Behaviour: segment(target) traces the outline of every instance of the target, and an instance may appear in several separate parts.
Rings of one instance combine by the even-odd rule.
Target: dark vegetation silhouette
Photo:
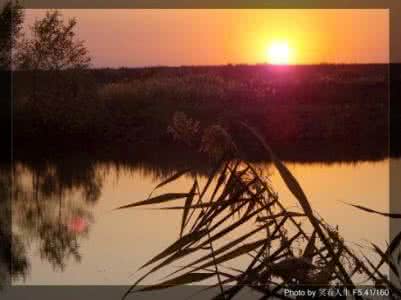
[[[18,1],[15,2],[7,1],[1,9],[0,16],[0,70],[9,70],[11,66],[12,62],[12,53],[11,49],[15,48],[16,44],[21,32],[23,20],[23,13],[22,8]]]
[[[52,72],[40,72],[36,94],[42,95],[33,101],[31,97],[33,88],[31,72],[16,72],[15,77],[15,125],[14,132],[15,154],[22,157],[37,152],[94,153],[131,153],[132,149],[140,147],[150,149],[157,146],[176,147],[168,135],[166,128],[175,111],[182,111],[206,125],[217,120],[234,133],[234,139],[249,152],[249,157],[255,157],[248,137],[236,135],[235,121],[240,119],[248,122],[258,129],[280,153],[289,151],[288,144],[313,152],[326,147],[325,156],[351,154],[369,156],[368,152],[375,153],[376,158],[384,158],[388,153],[388,117],[387,66],[294,66],[283,72],[273,67],[262,66],[235,66],[151,69],[133,70],[87,70],[92,76],[75,77],[76,87],[75,94],[72,81],[62,81],[49,87],[45,82],[54,81]],[[35,145],[26,153],[27,145]],[[51,138],[52,144],[46,143]],[[351,138],[354,142],[348,143]]]
[[[30,125],[21,127],[15,125],[14,130],[15,146],[18,147],[18,137],[27,138],[45,134],[46,139],[66,139],[73,134],[77,134],[81,130],[80,135],[75,136],[76,141],[83,138],[91,132],[91,113],[96,105],[93,101],[96,92],[91,82],[90,75],[87,71],[91,60],[83,41],[79,40],[76,35],[76,19],[65,21],[59,11],[47,12],[43,19],[36,20],[30,30],[29,37],[25,37],[20,41],[16,49],[15,62],[16,68],[26,75],[21,78],[22,84],[16,79],[14,86],[15,103],[14,110],[14,124],[28,124]],[[51,134],[56,131],[57,135]],[[15,78],[19,77],[17,72]]]
[[[159,209],[183,211],[179,237],[158,254],[145,263],[138,271],[144,273],[123,296],[124,300],[136,292],[146,292],[169,288],[184,284],[198,283],[208,279],[214,278],[215,285],[201,291],[207,291],[214,287],[218,293],[211,299],[237,299],[241,291],[248,288],[257,292],[255,299],[293,299],[284,293],[285,288],[337,288],[343,292],[346,288],[351,296],[352,289],[363,284],[372,284],[376,287],[390,290],[391,297],[398,300],[401,296],[400,251],[401,232],[388,244],[388,248],[384,250],[372,243],[372,248],[356,251],[345,241],[336,227],[325,222],[313,208],[296,179],[278,158],[264,139],[255,129],[242,122],[243,129],[259,142],[276,169],[298,203],[297,207],[287,208],[274,190],[265,174],[249,162],[236,158],[237,147],[226,131],[220,125],[213,125],[203,130],[201,141],[201,151],[207,152],[214,164],[209,173],[206,183],[202,184],[198,176],[193,176],[193,185],[186,190],[171,193],[155,195],[158,190],[189,173],[190,169],[181,170],[156,186],[147,199],[122,206],[117,209],[128,209],[138,207],[160,205]],[[170,273],[158,284],[140,287],[145,278],[169,266],[179,266],[176,271]],[[196,135],[192,127],[177,126],[172,125],[172,131],[175,137],[191,142]],[[378,212],[362,206],[352,205],[354,208],[391,218],[401,218],[401,214]],[[386,273],[386,268],[395,274],[391,281]],[[366,253],[370,251],[377,256],[376,262]],[[366,295],[352,295],[357,299],[364,299]],[[246,261],[242,267],[238,267],[238,261]],[[338,299],[335,295],[327,296],[323,299],[329,298]],[[193,120],[189,124],[197,124]]]
[[[19,236],[12,234],[11,229],[10,208],[11,210],[11,181],[12,183],[9,149],[1,149],[1,154],[6,153],[6,157],[2,157],[0,165],[0,288],[10,283],[12,279],[17,278],[24,277],[28,266],[28,262],[25,254],[25,250]],[[20,32],[23,20],[23,15],[21,7],[17,2],[10,2],[5,3],[0,9],[0,102],[1,106],[0,113],[0,124],[2,138],[6,141],[6,145],[2,147],[7,148],[9,137],[10,139],[10,116],[11,106],[8,88],[11,82],[11,76],[10,72],[12,60],[12,49],[15,45]]]
[[[20,236],[13,233],[11,227],[11,175],[11,169],[9,165],[0,165],[0,243],[1,247],[0,258],[0,290],[4,286],[10,284],[11,280],[25,278],[29,269],[29,262],[26,253],[25,247]]]

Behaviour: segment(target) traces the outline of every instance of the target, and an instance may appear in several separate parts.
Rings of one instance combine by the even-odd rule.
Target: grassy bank
[[[227,66],[214,67],[194,67],[90,70],[85,72],[36,72],[14,73],[15,100],[14,113],[14,149],[26,149],[26,145],[67,151],[78,150],[98,151],[102,150],[122,152],[129,145],[167,145],[173,143],[167,129],[175,112],[183,112],[190,118],[198,121],[202,129],[212,123],[221,124],[246,146],[247,140],[236,127],[238,120],[246,121],[262,132],[266,139],[279,148],[293,144],[333,144],[352,143],[360,147],[373,146],[382,151],[386,150],[388,135],[388,88],[387,67],[383,65],[330,65],[289,67],[257,66]]]

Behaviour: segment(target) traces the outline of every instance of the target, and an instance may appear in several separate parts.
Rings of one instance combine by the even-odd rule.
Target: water
[[[15,186],[18,191],[13,198],[13,231],[18,234],[26,252],[26,257],[30,264],[25,280],[15,280],[14,284],[43,285],[120,285],[131,284],[138,276],[133,274],[142,264],[163,249],[177,238],[181,220],[181,212],[138,208],[118,211],[112,210],[119,206],[145,199],[153,188],[163,177],[172,172],[174,168],[155,168],[145,164],[90,162],[84,160],[77,163],[65,162],[58,164],[49,164],[15,163]],[[288,162],[287,165],[303,187],[315,211],[329,223],[338,225],[341,233],[349,245],[356,247],[355,243],[367,245],[369,240],[383,247],[389,239],[389,224],[386,218],[366,213],[348,206],[342,202],[354,203],[382,211],[389,211],[389,159],[374,161],[323,163],[306,163]],[[272,185],[288,208],[298,204],[287,189],[276,172],[265,162],[256,165],[271,174]],[[191,177],[183,177],[160,192],[180,192],[189,190],[191,183]],[[155,277],[149,277],[148,284],[161,277],[162,273]]]

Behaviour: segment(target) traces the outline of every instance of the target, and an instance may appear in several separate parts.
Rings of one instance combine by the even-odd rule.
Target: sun
[[[270,44],[267,50],[267,57],[268,63],[272,64],[281,65],[289,64],[290,62],[291,50],[287,42],[281,42],[275,41]]]

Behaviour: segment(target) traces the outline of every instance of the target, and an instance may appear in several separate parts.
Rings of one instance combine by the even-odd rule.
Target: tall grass
[[[215,125],[204,130],[207,137],[202,142],[202,148],[210,154],[211,160],[215,162],[204,184],[200,178],[194,175],[192,184],[185,192],[154,195],[158,190],[191,172],[187,169],[176,173],[159,184],[147,199],[117,208],[124,209],[152,205],[162,205],[159,209],[176,210],[182,211],[181,227],[178,238],[162,251],[145,263],[139,270],[144,273],[125,294],[124,299],[134,292],[158,290],[174,286],[199,282],[212,278],[220,292],[214,299],[232,299],[247,287],[259,292],[262,300],[271,297],[286,299],[284,289],[290,287],[338,287],[350,290],[361,283],[369,283],[390,289],[393,297],[401,297],[400,257],[394,258],[401,239],[400,232],[385,251],[372,243],[372,250],[379,258],[376,264],[365,253],[355,252],[343,239],[339,231],[318,216],[297,180],[279,159],[256,130],[242,122],[241,127],[261,144],[266,154],[299,204],[294,208],[286,207],[273,188],[264,173],[247,161],[236,159],[236,147],[223,128]],[[159,283],[144,287],[139,287],[148,276],[172,265],[181,265]],[[385,271],[387,267],[395,274],[396,280],[390,281]],[[387,217],[400,218],[399,214],[383,214]],[[379,213],[360,206],[355,207],[373,213]]]
[[[340,67],[331,66],[306,69],[299,67],[283,72],[263,66],[224,66],[205,68],[201,67],[127,70],[91,70],[83,73],[51,72],[39,72],[34,76],[29,72],[16,72],[14,78],[15,97],[14,116],[14,142],[17,149],[24,149],[24,143],[37,146],[45,143],[48,138],[52,138],[54,146],[61,145],[60,149],[70,150],[78,146],[85,149],[92,147],[96,149],[113,146],[119,150],[130,144],[146,143],[153,144],[160,140],[163,145],[168,143],[166,128],[175,111],[182,111],[205,124],[222,123],[229,126],[235,126],[235,120],[244,120],[259,130],[273,144],[286,144],[290,142],[321,141],[336,141],[338,145],[352,137],[362,149],[387,144],[387,87],[384,69],[366,69],[358,66]],[[366,141],[375,141],[372,146]],[[229,132],[236,133],[235,128]]]

